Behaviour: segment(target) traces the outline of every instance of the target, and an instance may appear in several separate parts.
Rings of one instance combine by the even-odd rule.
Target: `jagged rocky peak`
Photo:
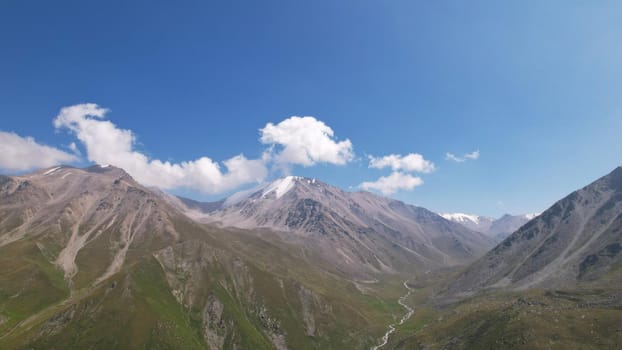
[[[285,176],[272,181],[272,182],[265,183],[250,189],[237,192],[220,201],[210,203],[210,210],[205,212],[212,212],[231,207],[247,205],[250,200],[250,202],[263,201],[286,201],[297,198],[313,198],[318,200],[327,193],[339,193],[344,191],[313,178],[298,176]]]
[[[610,189],[616,192],[622,192],[622,166],[619,166],[611,172],[608,176],[603,179],[604,185],[608,187]]]
[[[294,189],[305,190],[309,190],[313,188],[321,188],[327,186],[327,185],[313,178],[310,178],[298,176],[287,176],[275,180],[262,189],[262,196],[265,198],[280,198],[289,192]]]

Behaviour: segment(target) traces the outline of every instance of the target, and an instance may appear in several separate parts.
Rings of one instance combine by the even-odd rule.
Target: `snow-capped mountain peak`
[[[294,176],[286,176],[286,177],[278,179],[269,184],[263,191],[263,198],[273,193],[274,193],[277,199],[281,197],[294,187],[296,181],[302,179],[302,177]]]
[[[448,220],[459,223],[468,228],[485,234],[498,240],[502,240],[503,239],[529,221],[536,217],[541,213],[535,213],[516,215],[506,214],[497,219],[472,214],[456,213],[441,213],[439,215]]]
[[[287,176],[272,180],[274,181],[260,184],[252,188],[237,192],[224,199],[222,203],[222,208],[226,208],[237,204],[250,198],[261,199],[279,199],[295,188],[297,184],[303,182],[307,185],[313,185],[318,186],[322,183],[314,179],[298,176]]]
[[[459,213],[440,213],[441,216],[448,220],[458,222],[460,223],[469,222],[469,221],[475,224],[479,224],[482,218],[482,217],[478,216],[478,215]]]
[[[472,230],[483,233],[487,232],[490,228],[494,220],[494,219],[488,217],[471,214],[459,213],[442,213],[438,215],[440,215],[444,218],[450,221],[456,222]]]

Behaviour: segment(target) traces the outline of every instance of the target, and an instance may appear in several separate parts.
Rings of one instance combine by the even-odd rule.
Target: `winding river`
[[[398,303],[402,306],[407,310],[406,314],[402,317],[398,323],[394,323],[389,325],[387,330],[385,334],[383,335],[382,340],[380,344],[373,347],[372,350],[376,350],[380,349],[385,346],[388,342],[390,335],[395,332],[396,328],[395,329],[396,325],[401,325],[413,315],[414,309],[408,305],[404,302],[410,295],[412,293],[413,289],[408,286],[407,283],[409,281],[404,281],[403,284],[406,289],[407,289],[407,293],[398,299]]]

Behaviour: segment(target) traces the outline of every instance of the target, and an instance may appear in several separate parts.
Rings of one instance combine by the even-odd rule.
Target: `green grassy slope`
[[[541,291],[530,291],[518,293],[490,293],[441,309],[430,307],[420,307],[414,317],[397,331],[386,348],[391,349],[562,349],[616,349],[622,347],[622,294],[619,289],[609,290]]]
[[[168,349],[172,348],[195,349],[204,348],[204,343],[187,318],[183,309],[176,301],[169,290],[159,264],[153,259],[146,259],[140,263],[135,265],[128,271],[117,274],[98,287],[91,290],[75,293],[70,300],[52,307],[49,313],[45,313],[31,323],[28,328],[18,329],[0,341],[3,348],[13,349],[79,349],[83,348],[102,349],[122,348],[127,349]]]
[[[170,245],[178,260],[172,269],[164,268],[156,257],[159,250],[131,249],[126,264],[121,271],[97,286],[90,284],[103,269],[97,263],[99,255],[104,266],[110,261],[104,240],[96,240],[92,246],[80,254],[76,262],[81,269],[71,291],[61,272],[54,264],[56,248],[43,238],[38,242],[33,238],[16,242],[0,249],[0,349],[207,349],[209,345],[205,337],[210,319],[209,330],[222,336],[222,347],[226,349],[274,349],[285,343],[290,349],[365,349],[375,345],[389,323],[404,312],[396,299],[404,293],[402,275],[388,276],[375,281],[362,281],[359,285],[314,259],[312,253],[301,254],[300,247],[243,232],[218,230],[180,219],[175,228],[184,235]],[[185,248],[205,246],[203,253],[211,251],[217,252],[215,261],[205,260],[203,255],[183,254]],[[223,307],[221,314],[205,313],[215,302]],[[181,272],[182,266],[195,266],[192,270]]]
[[[12,328],[19,322],[50,305],[68,297],[69,291],[63,279],[63,274],[51,263],[47,259],[34,241],[25,240],[16,242],[0,248],[0,335]]]

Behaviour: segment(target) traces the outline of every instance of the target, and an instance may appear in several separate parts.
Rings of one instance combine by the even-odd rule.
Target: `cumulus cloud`
[[[196,160],[173,163],[156,159],[152,159],[134,149],[136,139],[134,133],[130,130],[120,128],[110,121],[104,119],[107,111],[94,103],[76,105],[63,108],[53,122],[56,129],[67,129],[74,134],[84,146],[88,160],[101,164],[110,164],[124,169],[138,181],[146,185],[169,189],[181,187],[195,189],[207,194],[221,193],[238,187],[244,184],[262,181],[267,175],[267,169],[262,159],[248,159],[241,154],[222,162],[226,171],[222,170],[220,164],[207,157],[202,157]]]
[[[342,165],[352,160],[354,156],[351,140],[335,141],[333,130],[323,122],[311,116],[300,117],[293,116],[277,124],[269,123],[260,130],[260,141],[264,144],[279,148],[274,158],[277,163],[284,164],[297,164],[305,166],[310,166],[320,163],[328,163]]]
[[[65,152],[55,148],[37,143],[33,137],[23,137],[11,132],[0,131],[0,169],[11,171],[23,171],[38,168],[49,167],[54,165],[70,163],[79,160],[76,156]]]
[[[389,166],[393,171],[403,170],[409,172],[431,173],[436,168],[431,161],[425,160],[421,154],[415,153],[411,153],[404,156],[397,154],[393,154],[382,157],[369,156],[369,167],[374,168],[381,169]]]
[[[387,176],[382,176],[375,181],[371,182],[364,182],[359,185],[360,188],[367,190],[375,190],[380,192],[385,195],[389,195],[401,190],[411,190],[423,184],[423,180],[410,174],[414,172],[423,173],[430,173],[434,171],[435,167],[434,163],[424,158],[421,154],[415,153],[410,153],[403,156],[399,154],[392,154],[380,157],[369,156],[369,168],[381,169],[390,168],[393,172]]]
[[[364,182],[359,185],[360,188],[367,190],[375,190],[380,192],[385,195],[389,195],[401,190],[411,190],[423,184],[423,180],[419,177],[415,177],[409,174],[404,173],[397,171],[395,171],[387,176],[382,176],[375,181],[371,182]]]
[[[455,154],[447,152],[446,155],[446,159],[449,160],[460,163],[464,162],[468,160],[476,160],[479,158],[480,154],[479,150],[475,150],[475,151],[468,153],[467,153],[460,157],[461,156],[456,156]]]

